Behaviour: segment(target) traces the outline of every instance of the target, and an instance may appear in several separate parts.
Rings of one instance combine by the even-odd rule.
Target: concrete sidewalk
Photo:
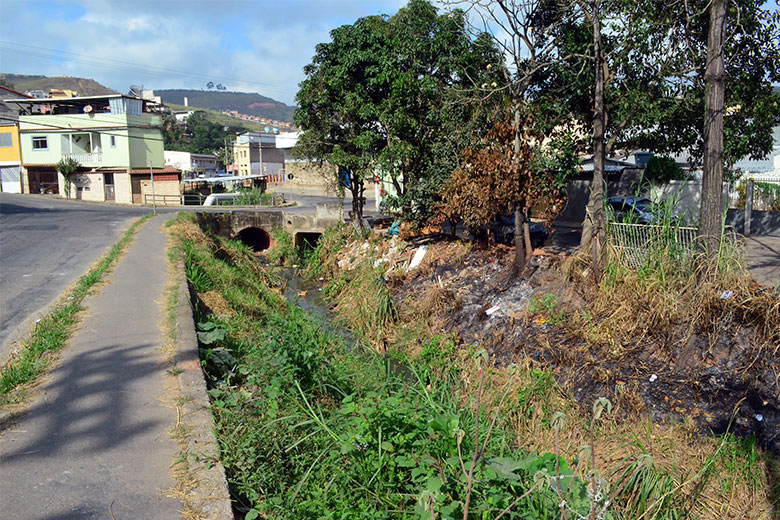
[[[746,238],[745,256],[750,270],[751,275],[759,284],[770,287],[776,287],[780,282],[780,237],[754,235]]]
[[[160,216],[147,222],[98,294],[85,300],[86,311],[80,327],[61,354],[61,364],[55,368],[26,413],[0,437],[0,514],[2,518],[48,520],[72,518],[171,519],[180,517],[181,502],[164,494],[175,485],[170,471],[178,448],[167,432],[177,421],[176,409],[163,403],[167,374],[161,350],[164,340],[160,324],[164,314],[164,290],[169,275],[165,249],[169,239],[160,226],[170,216]]]

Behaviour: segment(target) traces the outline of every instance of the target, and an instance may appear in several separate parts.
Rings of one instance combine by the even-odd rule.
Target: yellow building
[[[0,191],[11,193],[22,193],[22,185],[20,172],[21,164],[21,152],[18,127],[16,124],[2,125],[2,121],[0,121]]]

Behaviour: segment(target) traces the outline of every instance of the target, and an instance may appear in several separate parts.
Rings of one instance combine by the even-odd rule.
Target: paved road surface
[[[164,395],[166,381],[170,381],[160,348],[165,343],[160,323],[164,315],[164,291],[169,274],[165,249],[169,237],[160,229],[166,216],[159,216],[146,223],[99,293],[87,298],[85,318],[61,354],[61,363],[44,382],[30,407],[18,421],[0,435],[0,518],[17,520],[92,519],[139,519],[162,520],[180,518],[181,501],[165,496],[174,483],[170,469],[178,448],[167,432],[176,424],[177,416],[172,396]]]
[[[106,249],[117,241],[122,232],[133,219],[149,212],[150,209],[63,201],[47,197],[0,193],[0,361],[5,359],[12,348],[9,338],[27,318],[51,303],[70,285],[83,275],[91,264],[99,258]]]
[[[751,274],[756,281],[764,286],[775,287],[780,283],[780,237],[774,236],[761,236],[755,235],[746,238],[746,260],[750,269]]]
[[[150,212],[151,208],[67,201],[45,196],[8,194],[0,193],[0,363],[14,349],[14,343],[31,325],[38,312],[53,302],[64,290],[78,279],[118,238],[133,219]],[[338,201],[335,197],[319,194],[305,194],[295,192],[286,194],[299,205],[284,210],[293,213],[311,213],[317,203]],[[171,206],[158,208],[163,213],[185,210],[230,211],[231,207],[225,207]],[[349,197],[344,204],[349,212]],[[370,209],[373,201],[369,200],[366,208]],[[271,210],[279,208],[256,208]]]

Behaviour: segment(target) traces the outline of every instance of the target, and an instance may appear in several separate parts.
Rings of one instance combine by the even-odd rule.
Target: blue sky
[[[367,15],[396,13],[406,0],[89,0],[2,0],[3,12],[0,18],[0,72],[24,74],[67,75],[92,78],[121,92],[126,92],[131,84],[142,84],[148,88],[204,88],[208,81],[225,85],[230,90],[258,92],[289,104],[293,104],[298,84],[303,78],[302,67],[311,61],[316,43],[329,40],[329,30]],[[764,8],[777,9],[775,0],[764,3]]]
[[[302,67],[311,61],[316,43],[329,40],[328,31],[363,16],[396,12],[406,0],[379,0],[362,2],[353,0],[143,0],[129,1],[81,0],[67,1],[3,0],[3,15],[0,19],[0,72],[23,74],[66,75],[92,78],[109,87],[125,93],[131,84],[142,84],[148,88],[205,88],[206,82],[222,83],[230,90],[255,91],[287,103],[293,103],[298,84],[303,78]]]

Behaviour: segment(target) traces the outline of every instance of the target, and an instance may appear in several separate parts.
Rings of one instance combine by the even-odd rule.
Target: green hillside
[[[259,131],[259,123],[243,120],[211,109],[197,108],[195,109],[206,113],[208,120],[222,126],[227,126],[240,127],[250,131]],[[175,111],[193,110],[193,106],[186,107],[182,105],[172,104],[167,104],[168,107]]]
[[[40,89],[47,93],[51,89],[59,89],[74,90],[78,92],[79,96],[86,96],[116,94],[117,92],[91,79],[65,76],[61,77],[49,77],[37,75],[25,75],[9,74],[1,73],[0,78],[10,85],[13,89],[23,92],[27,90]]]
[[[241,113],[287,122],[291,122],[295,108],[256,93],[193,90],[181,89],[170,89],[168,90],[155,90],[155,94],[161,96],[164,103],[169,104],[184,105],[184,96],[188,98],[188,107],[206,108],[219,111],[224,110],[234,110]]]

